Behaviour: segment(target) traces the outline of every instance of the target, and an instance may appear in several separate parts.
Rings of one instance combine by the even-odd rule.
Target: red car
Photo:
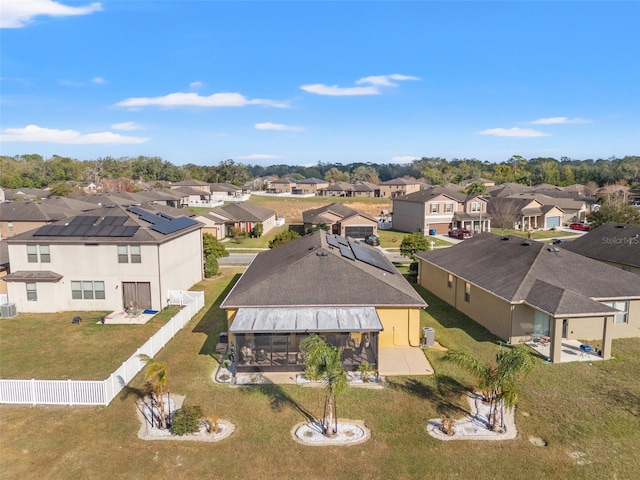
[[[573,230],[588,231],[590,230],[590,226],[584,223],[580,222],[574,222],[569,225],[569,228]]]
[[[448,236],[454,238],[463,239],[472,237],[472,233],[468,230],[466,229],[456,228],[458,229],[453,229],[448,232]]]

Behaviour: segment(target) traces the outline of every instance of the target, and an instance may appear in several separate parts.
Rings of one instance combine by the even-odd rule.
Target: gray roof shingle
[[[640,226],[626,225],[614,223],[606,223],[567,244],[562,247],[570,251],[593,259],[625,265],[640,268]]]

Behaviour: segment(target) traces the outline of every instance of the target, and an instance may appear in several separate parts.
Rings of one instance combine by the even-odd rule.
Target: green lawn
[[[437,376],[388,378],[389,387],[382,390],[350,389],[338,399],[338,416],[364,420],[373,433],[369,442],[349,447],[309,447],[293,442],[290,430],[308,414],[322,416],[324,390],[284,384],[237,388],[214,384],[210,378],[216,366],[213,352],[219,331],[226,330],[225,315],[217,307],[239,275],[227,268],[223,276],[198,285],[206,292],[206,306],[157,356],[168,363],[171,392],[186,395],[186,404],[203,406],[205,412],[231,421],[238,427],[232,437],[219,443],[141,441],[135,436],[139,427],[134,406],[135,396],[122,394],[106,408],[76,407],[0,406],[0,446],[2,453],[1,478],[40,479],[236,478],[385,479],[459,478],[464,479],[634,479],[640,467],[640,381],[640,339],[614,340],[614,361],[557,365],[538,363],[524,382],[517,414],[518,439],[501,442],[464,441],[442,442],[426,434],[426,421],[444,414],[463,415],[465,391],[473,385],[471,378],[457,367],[443,362],[439,350],[426,350]],[[422,289],[417,288],[429,304],[422,317],[423,324],[436,328],[436,340],[447,348],[461,348],[489,362],[500,347],[494,336]],[[535,447],[527,439],[535,435],[549,442],[547,447]],[[141,374],[132,383],[132,388],[141,386]],[[79,328],[70,324],[59,328]]]
[[[535,231],[531,232],[531,237],[528,237],[528,233],[513,229],[503,229],[493,228],[492,233],[499,235],[509,235],[518,236],[524,238],[531,238],[535,240],[557,238],[576,235],[576,233],[572,233],[564,231],[555,231],[547,230]]]
[[[403,239],[407,235],[409,235],[409,233],[396,230],[390,229],[388,230],[378,230],[378,235],[380,239],[381,245],[383,248],[394,249],[399,249]],[[434,242],[435,246],[451,246],[452,243],[443,240],[439,238],[430,236],[429,239]]]

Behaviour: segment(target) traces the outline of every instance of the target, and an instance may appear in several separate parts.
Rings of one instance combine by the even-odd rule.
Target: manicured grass
[[[229,241],[224,243],[225,247],[234,248],[268,248],[268,243],[279,233],[289,229],[289,225],[282,225],[284,226],[275,227],[270,230],[259,238],[252,238],[248,236],[242,236],[235,239],[230,239]]]
[[[557,238],[576,235],[576,233],[572,233],[560,230],[556,231],[544,230],[531,232],[531,237],[529,237],[527,231],[523,232],[519,230],[511,229],[503,229],[493,228],[492,233],[499,235],[511,235],[520,237],[525,238],[530,238],[536,240]]]
[[[0,442],[3,478],[108,479],[171,478],[282,478],[338,479],[365,478],[379,479],[456,478],[483,479],[635,479],[639,468],[640,408],[640,339],[614,340],[614,361],[557,365],[538,363],[523,383],[517,415],[518,439],[501,442],[464,441],[442,442],[426,434],[426,420],[446,414],[465,415],[464,394],[474,382],[457,367],[441,361],[442,351],[426,350],[437,376],[388,378],[389,387],[383,390],[350,389],[338,399],[338,417],[364,420],[372,432],[372,438],[364,444],[348,447],[309,447],[293,442],[290,430],[309,415],[322,416],[324,389],[272,384],[238,389],[212,383],[211,376],[217,364],[212,354],[219,331],[226,330],[225,315],[217,307],[238,277],[229,269],[224,269],[223,276],[198,285],[206,292],[206,307],[163,350],[157,358],[168,362],[170,391],[186,395],[186,404],[203,406],[205,412],[232,421],[238,428],[232,437],[219,443],[141,441],[135,436],[139,426],[135,410],[135,395],[122,394],[107,408],[0,406]],[[436,328],[436,340],[447,348],[461,348],[486,361],[491,361],[500,347],[491,334],[419,287],[430,306],[422,315],[423,324]],[[549,442],[547,448],[536,447],[528,441],[529,436],[538,436]],[[141,386],[141,374],[130,385],[135,388]]]
[[[394,249],[400,249],[400,246],[404,237],[410,233],[392,229],[387,230],[378,230],[378,235],[380,239],[381,245],[383,248]],[[434,242],[434,246],[440,247],[441,246],[451,246],[452,242],[448,242],[436,237],[428,236],[429,240]]]

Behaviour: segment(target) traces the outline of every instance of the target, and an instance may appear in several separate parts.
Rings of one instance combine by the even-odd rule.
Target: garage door
[[[549,229],[551,228],[560,226],[561,222],[560,223],[561,217],[559,216],[555,216],[557,217],[547,217],[546,222],[546,228]]]
[[[369,235],[373,235],[374,226],[345,226],[345,235],[355,238],[364,238]]]

